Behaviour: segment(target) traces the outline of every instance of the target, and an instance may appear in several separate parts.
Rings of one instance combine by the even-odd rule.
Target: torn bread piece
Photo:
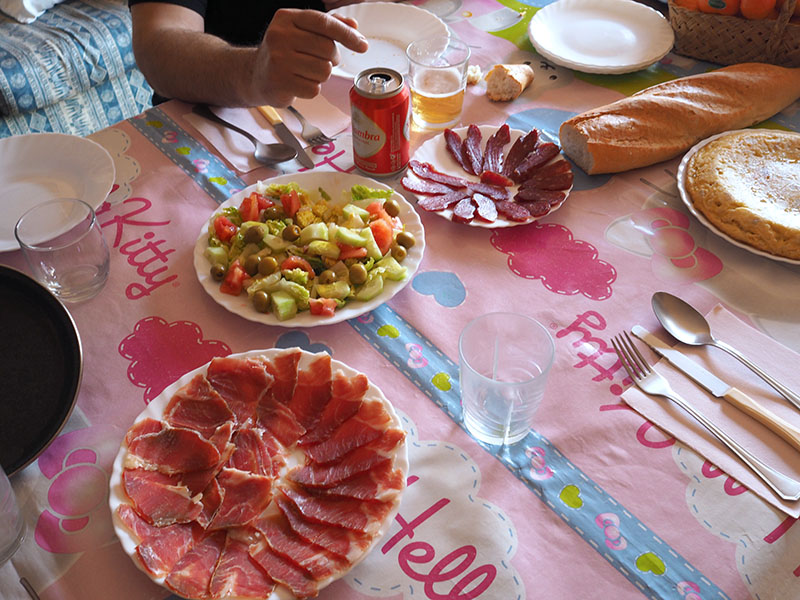
[[[500,64],[492,67],[485,77],[487,84],[487,95],[490,100],[495,101],[508,101],[516,99],[534,80],[535,73],[532,67],[527,64]]]

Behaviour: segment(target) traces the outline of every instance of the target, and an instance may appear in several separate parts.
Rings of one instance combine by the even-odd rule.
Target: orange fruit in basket
[[[776,0],[740,0],[740,12],[742,16],[748,19],[763,19],[772,16],[776,4]]]
[[[674,0],[674,5],[691,10],[698,10],[699,0]]]
[[[698,5],[699,10],[703,12],[724,15],[734,15],[738,14],[740,5],[740,0],[699,0]]]

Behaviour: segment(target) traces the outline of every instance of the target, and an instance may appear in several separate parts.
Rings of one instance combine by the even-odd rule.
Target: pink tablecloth
[[[485,598],[800,598],[800,534],[793,522],[626,406],[620,397],[628,384],[610,348],[609,337],[635,324],[661,332],[650,308],[650,294],[663,289],[679,295],[705,313],[720,302],[737,316],[794,350],[800,349],[800,269],[762,258],[728,244],[687,215],[676,194],[676,160],[620,175],[589,177],[576,170],[575,188],[561,210],[535,224],[492,231],[455,224],[420,210],[428,242],[421,268],[407,287],[387,304],[353,321],[311,329],[259,326],[221,309],[199,286],[192,263],[194,241],[217,203],[238,187],[277,174],[265,167],[237,177],[183,118],[189,107],[176,101],[91,136],[114,157],[118,184],[98,214],[113,255],[109,282],[97,299],[70,307],[84,346],[84,375],[77,406],[66,428],[40,458],[13,479],[30,531],[18,556],[0,570],[2,598],[25,599],[18,577],[26,576],[44,600],[166,598],[170,592],[152,583],[123,552],[114,534],[106,499],[109,470],[125,430],[148,402],[177,377],[216,356],[253,349],[295,346],[326,351],[376,381],[400,413],[409,436],[410,480],[396,522],[376,550],[358,568],[319,594],[326,600]],[[447,13],[438,2],[416,3],[443,11],[449,26],[472,45],[474,65],[531,60],[537,74],[533,86],[513,103],[489,103],[482,83],[468,90],[462,122],[539,128],[553,137],[564,118],[665,79],[703,70],[709,66],[671,54],[650,69],[624,76],[585,76],[547,62],[532,52],[524,27],[536,7],[509,1],[466,0]],[[463,326],[476,315],[497,310],[519,311],[548,325],[556,342],[556,358],[532,433],[520,444],[502,451],[476,443],[461,427],[457,391],[457,337]],[[314,150],[318,169],[352,170],[348,136]],[[349,81],[335,78],[326,85],[325,96],[346,113]],[[0,255],[1,263],[27,271],[19,251]],[[798,115],[789,110],[774,119],[783,126],[800,130]],[[430,134],[414,132],[412,146],[417,148]]]

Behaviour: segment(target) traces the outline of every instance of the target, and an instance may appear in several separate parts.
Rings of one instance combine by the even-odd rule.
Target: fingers
[[[357,22],[350,18],[313,11],[297,11],[294,21],[297,28],[312,34],[324,37],[339,43],[351,50],[361,53],[366,51],[368,46],[367,40],[357,29]]]

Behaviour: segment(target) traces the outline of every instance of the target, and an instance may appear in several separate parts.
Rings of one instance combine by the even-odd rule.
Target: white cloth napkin
[[[664,360],[657,362],[658,358],[641,340],[632,338],[637,347],[683,398],[766,464],[788,476],[800,481],[800,452],[755,420],[722,399],[713,397]],[[702,426],[670,400],[648,396],[632,386],[621,396],[632,408],[691,448],[770,504],[792,517],[800,517],[800,502],[786,502],[781,500],[747,467]],[[721,305],[717,305],[706,315],[715,338],[735,347],[772,376],[794,390],[800,390],[799,355],[738,319]],[[746,393],[757,402],[796,427],[800,427],[800,411],[733,357],[715,347],[694,347],[678,343],[675,347],[727,383]],[[669,344],[675,343],[666,332],[659,331],[655,334]]]
[[[217,151],[233,168],[242,173],[247,173],[261,166],[253,157],[254,147],[248,139],[233,131],[188,111],[184,117]],[[350,116],[342,112],[322,96],[318,96],[312,99],[296,99],[293,105],[310,123],[315,125],[330,137],[339,134],[350,126]],[[256,138],[265,143],[280,142],[272,127],[263,115],[255,108],[214,108],[213,110],[222,118],[253,134]],[[296,117],[286,109],[277,109],[284,122],[305,148],[309,145],[300,135],[302,129]]]

